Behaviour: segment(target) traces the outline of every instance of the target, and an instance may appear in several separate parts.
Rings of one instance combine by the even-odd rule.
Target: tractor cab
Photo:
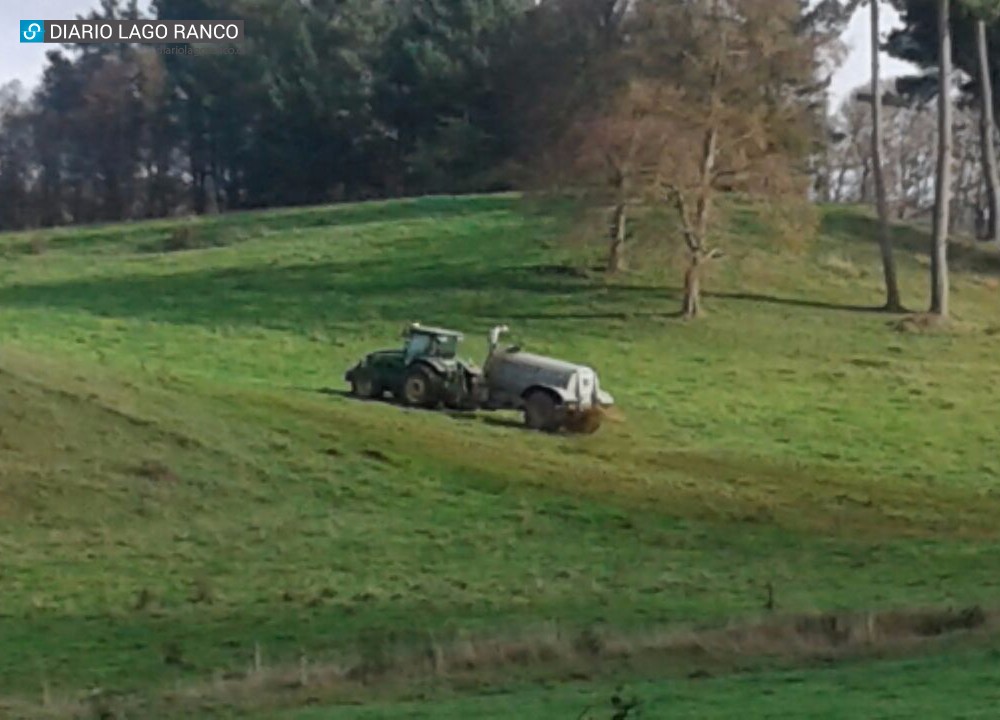
[[[437,358],[448,360],[456,358],[459,344],[463,338],[462,333],[445,329],[430,327],[425,327],[418,324],[412,324],[403,331],[405,365],[410,364],[415,358]]]

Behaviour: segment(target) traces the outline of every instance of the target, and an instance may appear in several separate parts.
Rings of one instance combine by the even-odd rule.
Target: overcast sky
[[[21,81],[27,88],[32,88],[39,81],[45,60],[45,50],[50,47],[43,44],[20,44],[19,39],[19,19],[72,19],[87,12],[98,4],[95,0],[33,0],[29,2],[12,0],[0,0],[0,85],[16,79]],[[869,74],[870,53],[869,48],[869,13],[863,9],[855,15],[844,37],[851,51],[847,59],[834,78],[832,91],[834,108],[853,88],[867,81]],[[883,76],[888,77],[907,72],[908,65],[886,56],[883,61]],[[898,14],[883,2],[882,22],[885,33],[897,22]]]
[[[832,90],[833,102],[838,103],[856,87],[869,81],[871,57],[870,44],[870,12],[867,7],[862,7],[853,17],[843,38],[848,47],[849,55],[834,77]],[[908,73],[914,70],[913,66],[881,53],[881,76],[887,78]],[[883,40],[897,26],[900,14],[883,0],[880,6],[880,22]]]

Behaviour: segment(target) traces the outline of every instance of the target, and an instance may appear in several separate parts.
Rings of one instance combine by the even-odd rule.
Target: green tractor
[[[403,331],[404,344],[402,349],[376,351],[368,354],[345,374],[345,380],[349,383],[354,396],[365,399],[380,399],[388,392],[398,401],[409,406],[433,409],[443,404],[454,409],[476,409],[482,392],[481,385],[482,371],[475,363],[458,357],[458,347],[463,338],[462,333],[440,328],[426,327],[414,322]]]

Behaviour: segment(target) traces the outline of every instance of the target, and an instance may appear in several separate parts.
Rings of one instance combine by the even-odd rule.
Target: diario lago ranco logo
[[[44,42],[44,21],[40,20],[20,20],[20,42],[25,43],[39,43]]]

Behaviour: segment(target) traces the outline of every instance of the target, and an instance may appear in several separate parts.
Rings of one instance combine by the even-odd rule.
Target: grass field
[[[636,683],[620,689],[613,684],[599,687],[571,683],[542,685],[478,696],[459,696],[432,703],[412,702],[354,708],[346,706],[323,710],[299,710],[281,716],[281,720],[462,720],[473,718],[488,720],[515,720],[521,718],[610,718],[613,714],[612,697],[619,693],[625,700],[639,700],[642,717],[687,720],[719,720],[747,717],[781,719],[816,718],[826,720],[936,718],[994,718],[1000,702],[996,653],[979,651],[939,657],[846,666],[832,669],[768,672],[713,678]]]
[[[244,677],[249,669],[323,666],[350,656],[374,667],[394,652],[459,642],[466,634],[514,637],[543,622],[573,633],[595,627],[626,634],[658,628],[750,622],[761,614],[770,588],[780,613],[995,604],[1000,588],[1000,465],[994,434],[1000,390],[992,377],[1000,347],[1000,255],[989,249],[957,247],[952,328],[901,332],[883,315],[865,310],[881,301],[871,219],[852,209],[825,209],[820,237],[797,251],[775,245],[752,216],[737,217],[725,246],[732,255],[709,278],[708,318],[693,324],[676,319],[678,273],[647,266],[619,281],[567,270],[566,218],[503,196],[409,201],[228,216],[184,225],[178,221],[0,236],[0,695],[16,715],[65,713],[96,687],[103,697],[160,698],[187,688],[208,687],[198,712],[225,715],[239,709],[211,699],[210,683]],[[396,345],[403,323],[417,320],[466,330],[468,355],[481,361],[488,327],[503,321],[528,348],[595,365],[625,416],[592,437],[553,437],[523,432],[515,415],[447,415],[353,401],[343,395],[343,370],[367,350]],[[742,658],[738,675],[665,684],[646,666],[639,694],[655,704],[678,703],[665,717],[782,717],[810,702],[821,708],[846,686],[856,707],[886,707],[883,717],[974,717],[997,698],[970,688],[990,671],[991,648],[947,647],[927,658],[829,670],[774,668]],[[605,693],[599,671],[592,684],[509,685],[503,696],[431,696],[435,704],[371,706],[360,710],[272,709],[266,717],[578,717],[588,698]],[[921,310],[926,293],[922,232],[898,229],[906,303]],[[337,701],[337,690],[308,690],[274,705]],[[816,717],[858,717],[840,709]],[[187,250],[168,253],[183,233]]]

